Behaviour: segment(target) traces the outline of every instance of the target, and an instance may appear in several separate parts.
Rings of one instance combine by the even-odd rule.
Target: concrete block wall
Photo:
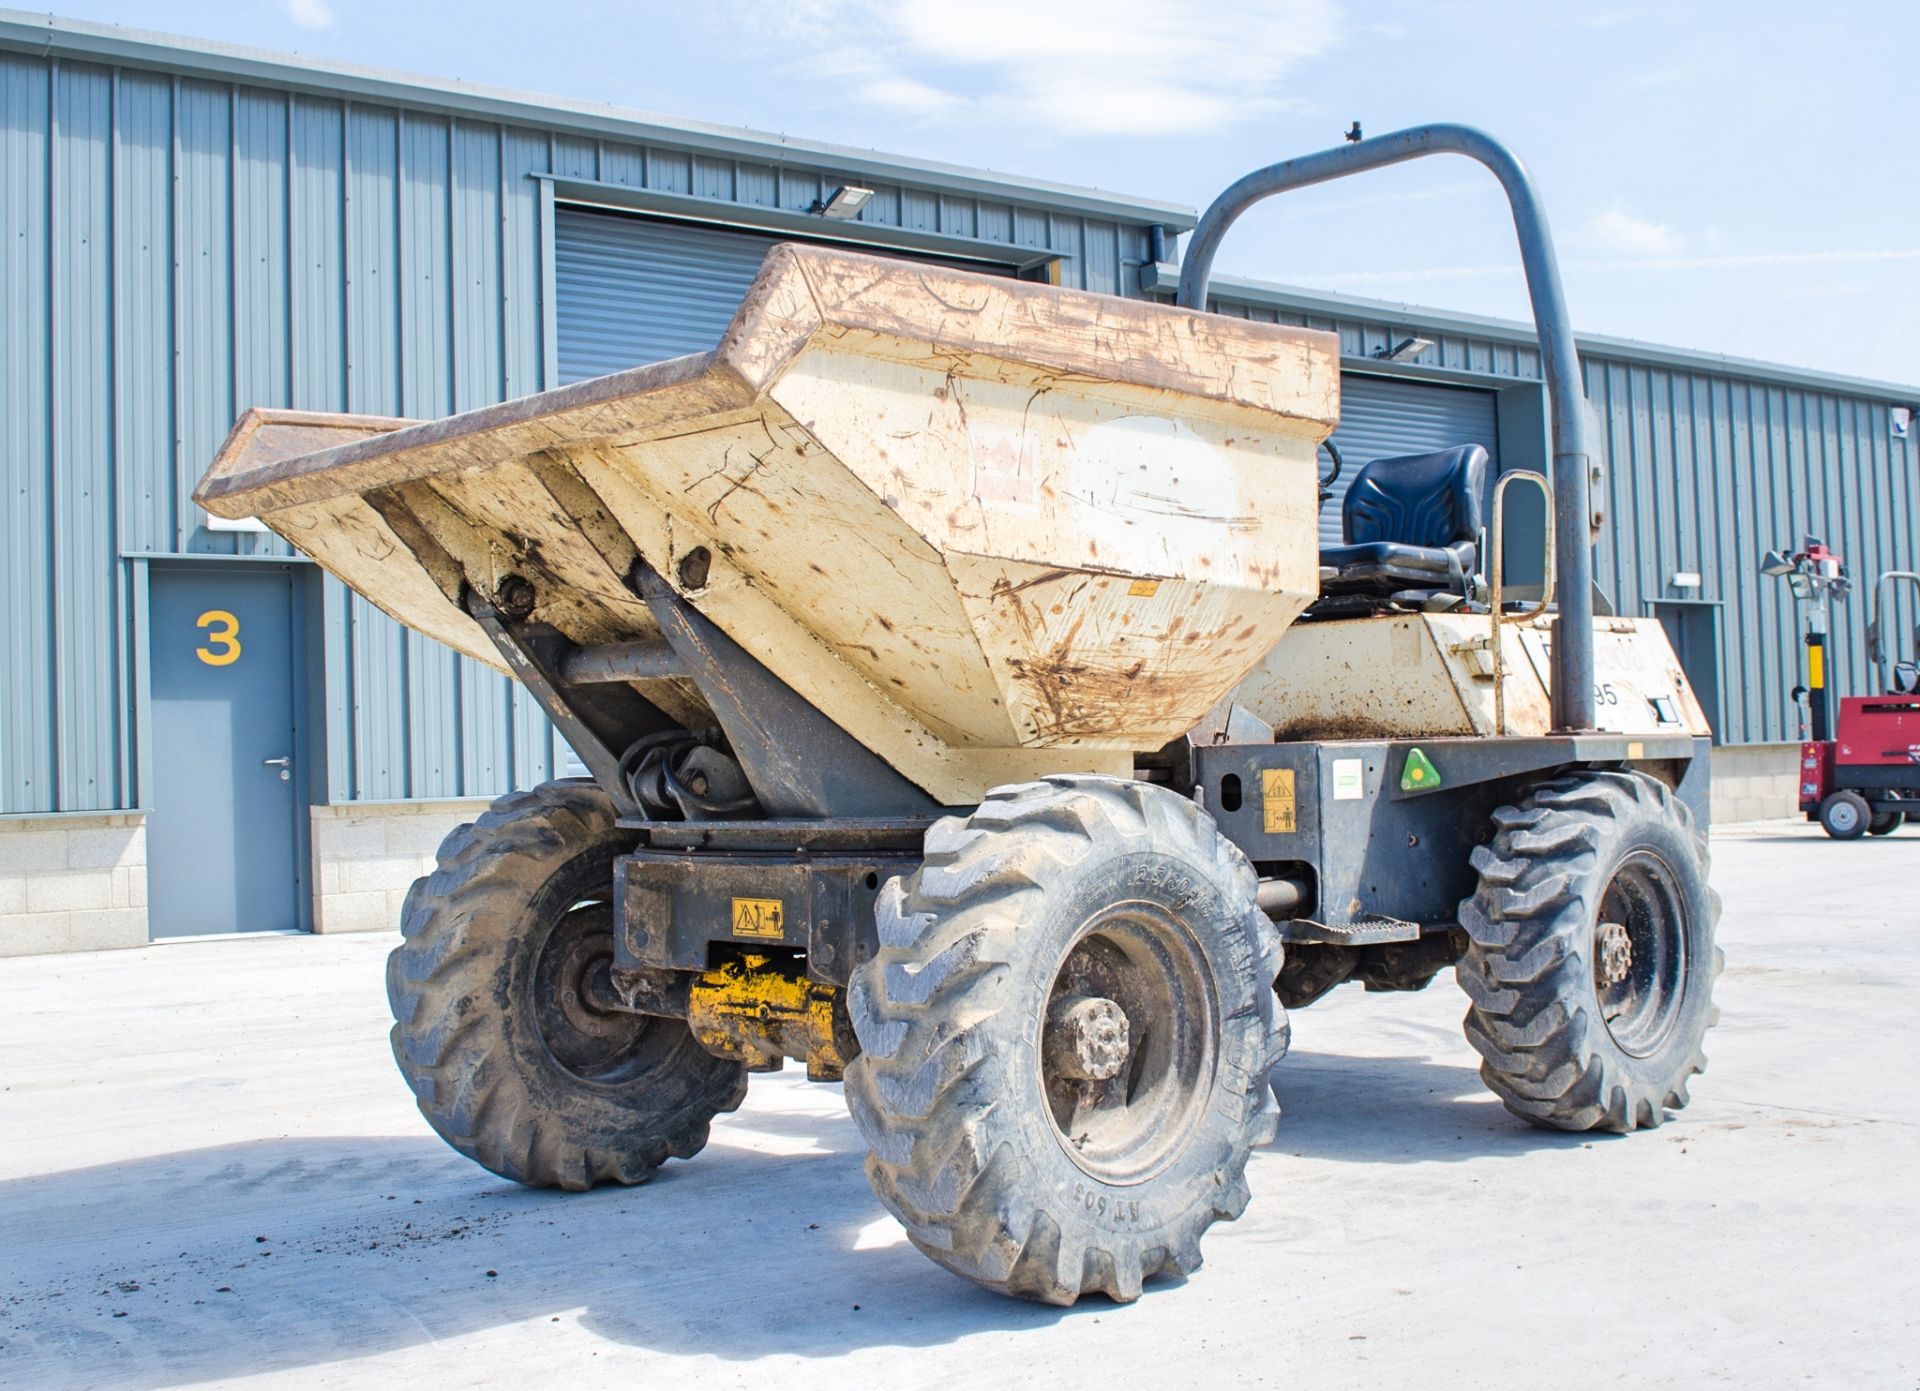
[[[0,818],[0,956],[140,946],[148,942],[145,817],[139,813]],[[454,827],[477,817],[487,806],[485,798],[411,803],[365,803],[311,808],[315,931],[397,931],[405,893],[416,878],[432,871],[439,844]],[[1714,752],[1712,812],[1716,825],[1797,816],[1798,744],[1727,746]]]
[[[139,813],[0,818],[0,957],[41,953],[143,946],[148,941],[145,817]]]
[[[1711,792],[1712,820],[1717,825],[1799,816],[1798,799],[1799,744],[1758,744],[1719,747],[1713,751]]]
[[[458,825],[474,820],[488,805],[486,798],[447,801],[346,804],[311,808],[312,882],[318,887],[314,903],[315,932],[398,931],[403,897],[415,879],[432,871],[440,841]]]

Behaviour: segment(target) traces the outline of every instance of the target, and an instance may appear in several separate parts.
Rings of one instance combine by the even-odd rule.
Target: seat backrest
[[[1439,548],[1477,540],[1482,527],[1482,504],[1488,461],[1487,449],[1475,443],[1429,454],[1378,458],[1367,463],[1355,477],[1342,504],[1342,531],[1347,544],[1386,542],[1412,546]]]

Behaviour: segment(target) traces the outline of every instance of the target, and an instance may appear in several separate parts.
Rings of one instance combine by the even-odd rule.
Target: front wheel
[[[1278,1114],[1267,1077],[1286,1049],[1285,1017],[1272,987],[1281,959],[1277,935],[1256,905],[1253,868],[1190,801],[1142,782],[1098,777],[1063,777],[994,791],[970,817],[943,819],[928,831],[922,868],[884,887],[877,908],[880,952],[854,974],[848,1006],[863,1051],[846,1072],[848,1106],[872,1148],[866,1170],[875,1192],[918,1248],[946,1268],[993,1290],[1064,1306],[1090,1290],[1131,1301],[1151,1275],[1195,1270],[1205,1229],[1244,1210],[1249,1150],[1270,1139]]]
[[[1872,813],[1866,800],[1859,793],[1849,790],[1842,790],[1829,795],[1821,804],[1818,814],[1822,827],[1830,837],[1839,840],[1856,840],[1868,832],[1872,821]]]
[[[591,783],[559,781],[501,798],[473,824],[458,827],[443,842],[435,872],[413,884],[403,909],[403,940],[387,961],[393,1053],[425,1119],[450,1146],[496,1174],[527,1185],[581,1190],[602,1183],[644,1182],[668,1157],[689,1158],[706,1144],[711,1119],[738,1106],[746,1090],[743,1066],[704,1051],[682,1020],[642,1016],[620,1008],[608,977],[614,950],[611,903],[614,861],[631,847],[633,834],[618,829],[610,799]]]
[[[1472,853],[1480,887],[1460,908],[1469,946],[1456,972],[1471,1001],[1464,1032],[1482,1057],[1481,1077],[1511,1111],[1536,1125],[1563,1130],[1632,1130],[1655,1125],[1688,1102],[1688,1079],[1705,1068],[1702,1039],[1713,1018],[1711,991],[1722,962],[1714,937],[1719,904],[1707,881],[1708,856],[1687,811],[1663,783],[1635,772],[1593,771],[1538,784],[1516,804],[1494,811],[1495,836]]]

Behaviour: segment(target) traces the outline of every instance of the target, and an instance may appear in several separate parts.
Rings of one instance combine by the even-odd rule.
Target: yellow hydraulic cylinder
[[[799,963],[750,954],[722,964],[697,978],[689,993],[688,1023],[698,1041],[711,1053],[743,1060],[753,1071],[777,1070],[786,1056],[806,1061],[809,1080],[838,1081],[855,1049],[836,988],[812,981],[799,974]]]

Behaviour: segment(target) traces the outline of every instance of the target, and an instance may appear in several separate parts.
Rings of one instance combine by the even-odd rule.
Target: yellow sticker
[[[1152,597],[1156,595],[1160,585],[1160,581],[1151,579],[1137,579],[1130,584],[1128,591],[1130,597]]]
[[[731,902],[732,935],[738,937],[780,939],[784,937],[784,911],[782,901],[777,899],[733,898]]]
[[[1296,831],[1296,810],[1295,775],[1292,769],[1268,768],[1262,770],[1261,782],[1263,809],[1263,828],[1266,834],[1290,834]]]
[[[1633,741],[1628,744],[1627,752],[1629,760],[1639,760],[1645,758],[1645,748],[1643,742]]]

